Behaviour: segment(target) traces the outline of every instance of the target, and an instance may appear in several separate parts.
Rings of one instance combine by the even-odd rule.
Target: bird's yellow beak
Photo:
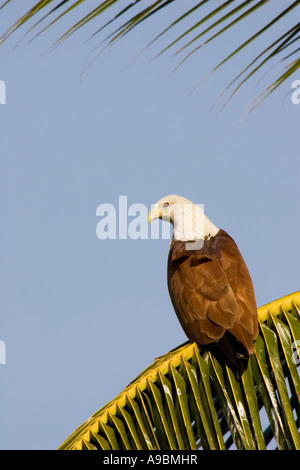
[[[162,213],[161,212],[158,208],[155,207],[149,212],[148,217],[148,221],[150,225],[152,221],[157,218],[161,217]]]

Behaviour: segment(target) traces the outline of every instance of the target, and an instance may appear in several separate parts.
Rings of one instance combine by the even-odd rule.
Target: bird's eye
[[[165,208],[169,206],[169,203],[167,202],[163,204],[163,208],[164,206]]]

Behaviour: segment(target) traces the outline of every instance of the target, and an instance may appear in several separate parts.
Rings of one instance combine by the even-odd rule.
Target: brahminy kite
[[[173,225],[173,236],[170,245],[167,268],[167,278],[169,294],[175,311],[181,325],[189,340],[207,348],[219,359],[230,367],[239,379],[247,367],[248,360],[254,351],[254,342],[258,334],[258,327],[257,310],[254,290],[251,278],[244,260],[234,240],[223,230],[216,227],[206,216],[201,207],[182,197],[175,195],[169,195],[159,200],[153,207],[148,216],[149,223],[157,218],[168,221]]]

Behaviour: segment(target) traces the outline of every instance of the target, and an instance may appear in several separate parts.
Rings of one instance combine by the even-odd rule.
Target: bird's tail
[[[240,381],[243,373],[244,373],[248,366],[249,354],[246,348],[232,335],[227,331],[226,331],[224,335],[220,338],[218,342],[212,343],[207,345],[207,349],[215,356],[222,366],[228,365],[235,374],[238,381]]]

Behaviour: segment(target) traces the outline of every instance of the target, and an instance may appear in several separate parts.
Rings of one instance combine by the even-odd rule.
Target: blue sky
[[[118,212],[119,195],[127,195],[128,206],[138,202],[149,207],[164,195],[176,193],[204,205],[206,215],[218,226],[226,230],[237,242],[251,273],[259,306],[299,289],[299,198],[300,106],[291,102],[291,81],[300,78],[297,73],[246,119],[240,122],[248,104],[266,87],[282,66],[263,72],[243,87],[220,116],[209,108],[225,86],[261,45],[251,46],[244,56],[233,61],[215,74],[193,93],[189,94],[194,86],[233,46],[242,33],[246,37],[264,22],[263,18],[253,19],[221,40],[204,48],[175,73],[171,74],[178,61],[170,52],[150,62],[167,40],[161,40],[132,63],[132,59],[149,40],[170,22],[171,11],[163,13],[157,20],[138,28],[104,52],[81,77],[100,38],[84,43],[93,30],[88,26],[49,54],[43,54],[55,39],[83,13],[83,8],[32,42],[25,39],[14,49],[22,33],[12,36],[0,49],[0,79],[6,82],[6,105],[0,105],[1,165],[0,177],[2,226],[1,235],[1,339],[6,345],[6,365],[0,365],[1,381],[0,433],[2,449],[55,449],[88,417],[123,390],[128,383],[155,359],[186,340],[171,306],[166,286],[166,267],[169,239],[123,240],[98,240],[96,208],[103,203],[113,204]],[[12,2],[1,24],[1,33],[21,14],[20,3]],[[35,2],[25,0],[22,4],[24,11]],[[281,2],[274,2],[270,8],[276,12]],[[175,5],[171,14],[178,17],[179,7]],[[263,40],[266,44],[272,36],[268,34]]]

